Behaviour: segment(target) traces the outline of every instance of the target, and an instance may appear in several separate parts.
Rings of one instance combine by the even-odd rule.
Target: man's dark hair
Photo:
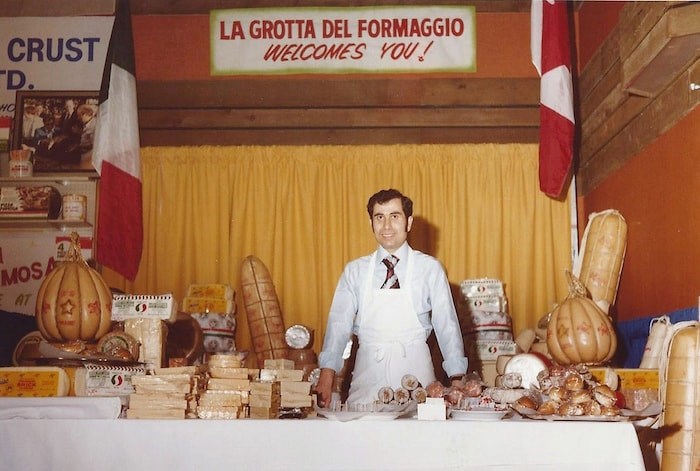
[[[401,200],[402,207],[406,218],[412,216],[413,210],[413,202],[409,197],[405,196],[399,191],[395,189],[387,189],[379,191],[370,197],[367,204],[367,210],[370,218],[372,220],[374,204],[383,204],[393,199],[397,198]]]

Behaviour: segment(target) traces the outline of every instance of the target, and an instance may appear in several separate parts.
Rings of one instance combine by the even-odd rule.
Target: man
[[[36,149],[37,154],[45,154],[56,130],[55,125],[55,119],[53,115],[48,114],[43,117],[43,126],[35,131],[33,138],[32,146]]]
[[[367,207],[372,229],[379,246],[375,252],[347,264],[338,283],[330,311],[322,352],[319,356],[320,377],[316,387],[320,407],[329,407],[335,375],[343,366],[343,353],[352,334],[357,334],[359,344],[347,403],[351,406],[374,403],[380,388],[387,386],[398,389],[405,374],[413,374],[425,386],[436,380],[427,339],[433,328],[444,359],[442,366],[452,382],[460,381],[468,368],[460,328],[446,275],[439,261],[430,256],[414,250],[406,242],[413,223],[413,202],[396,189],[380,190],[369,199]],[[382,260],[393,255],[390,265]]]

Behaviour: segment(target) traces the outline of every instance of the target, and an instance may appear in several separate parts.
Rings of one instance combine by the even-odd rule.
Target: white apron
[[[413,252],[409,249],[405,279],[400,279],[400,289],[385,289],[373,288],[372,283],[377,260],[377,251],[372,255],[366,277],[364,294],[360,309],[360,319],[358,327],[358,349],[348,399],[348,405],[370,404],[378,399],[378,390],[386,385],[395,389],[401,386],[401,379],[406,374],[414,374],[424,387],[436,380],[429,348],[426,341],[426,333],[419,320],[412,301],[411,290],[413,270]]]

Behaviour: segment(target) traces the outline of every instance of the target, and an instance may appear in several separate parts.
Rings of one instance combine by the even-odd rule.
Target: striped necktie
[[[394,255],[390,255],[385,258],[382,261],[387,268],[387,272],[385,280],[380,289],[396,289],[400,288],[398,279],[395,273],[394,268],[397,263],[398,263],[399,259]]]

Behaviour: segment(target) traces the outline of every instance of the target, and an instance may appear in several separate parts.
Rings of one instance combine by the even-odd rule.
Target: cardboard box
[[[495,361],[500,355],[513,355],[517,353],[517,346],[513,340],[474,340],[469,342],[468,343],[468,356],[473,356],[481,360]]]
[[[655,369],[627,368],[613,368],[613,371],[618,375],[619,381],[619,390],[644,389],[659,389],[659,371]],[[589,370],[594,377],[600,382],[604,382],[606,368],[590,368]]]

